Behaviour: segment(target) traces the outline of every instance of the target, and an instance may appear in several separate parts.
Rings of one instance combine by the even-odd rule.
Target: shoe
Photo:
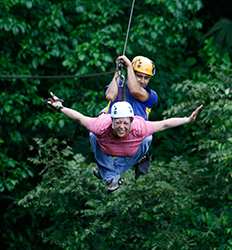
[[[111,181],[111,183],[110,181],[107,185],[107,191],[110,193],[115,191],[120,187],[119,182],[120,181],[116,182]]]
[[[94,168],[93,171],[93,175],[99,179],[102,180],[102,178],[98,169]]]
[[[148,171],[150,164],[150,157],[148,153],[146,154],[145,154],[135,166],[135,179],[137,179],[142,175],[144,175],[148,173]]]
[[[123,184],[124,180],[125,179],[121,178],[118,180],[118,184],[121,185]]]

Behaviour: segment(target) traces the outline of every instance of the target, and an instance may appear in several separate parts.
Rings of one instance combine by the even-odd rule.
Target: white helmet
[[[120,101],[122,102],[117,102],[112,105],[111,110],[111,117],[114,118],[118,118],[131,117],[133,118],[134,116],[134,112],[132,107],[129,102],[124,101]]]

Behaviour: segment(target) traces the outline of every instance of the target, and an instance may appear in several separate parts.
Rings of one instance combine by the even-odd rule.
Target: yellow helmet
[[[155,66],[153,62],[148,58],[143,56],[137,56],[132,60],[132,64],[134,71],[140,72],[148,75],[151,76],[155,75]]]

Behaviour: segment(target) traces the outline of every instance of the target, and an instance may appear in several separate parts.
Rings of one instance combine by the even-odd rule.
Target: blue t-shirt
[[[132,96],[126,84],[125,92],[126,90],[125,101],[126,101],[130,103],[134,111],[134,114],[142,117],[146,120],[148,120],[148,116],[150,111],[153,106],[158,104],[158,97],[157,93],[153,90],[147,87],[145,88],[148,93],[149,93],[149,99],[143,102],[138,100]],[[114,101],[110,103],[109,112],[110,114],[111,108],[111,107],[115,102],[124,100],[123,99],[123,88],[122,86],[118,86],[118,95]]]

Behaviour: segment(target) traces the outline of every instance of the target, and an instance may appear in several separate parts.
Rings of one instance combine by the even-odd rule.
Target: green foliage
[[[203,111],[195,125],[177,129],[177,134],[172,133],[172,130],[157,139],[162,141],[163,147],[165,149],[159,157],[170,158],[170,154],[177,153],[182,149],[186,158],[191,165],[192,189],[195,194],[195,201],[199,204],[191,215],[194,226],[194,230],[187,230],[188,234],[194,239],[198,246],[205,246],[201,249],[210,249],[214,246],[219,249],[230,249],[232,244],[230,243],[232,222],[228,216],[231,211],[231,202],[230,198],[232,177],[231,172],[232,157],[231,156],[232,147],[231,140],[231,130],[232,122],[231,118],[232,104],[232,91],[231,87],[232,77],[231,64],[228,55],[220,56],[216,53],[211,53],[211,51],[217,52],[214,48],[208,44],[205,48],[205,51],[209,51],[210,63],[209,74],[205,75],[198,75],[198,81],[194,81],[188,80],[173,86],[172,93],[176,98],[176,104],[173,104],[171,108],[163,113],[167,116],[179,115],[184,113],[189,114],[193,108],[200,104],[204,105]],[[167,142],[170,137],[172,140],[172,144]]]
[[[133,174],[130,170],[125,176],[125,183],[119,190],[112,194],[107,194],[103,184],[93,176],[91,172],[92,164],[87,164],[82,156],[73,154],[70,148],[53,139],[46,142],[38,140],[36,148],[37,153],[32,158],[32,163],[43,168],[42,180],[37,187],[26,195],[18,204],[37,214],[48,222],[39,232],[42,241],[54,248],[71,249],[181,249],[188,250],[207,249],[222,249],[229,250],[231,246],[231,177],[231,117],[231,84],[232,76],[229,61],[222,59],[227,62],[219,66],[215,64],[211,75],[199,75],[199,81],[187,80],[172,87],[172,92],[176,97],[176,104],[171,106],[163,115],[169,116],[188,114],[197,104],[204,103],[204,108],[196,123],[176,130],[175,135],[172,130],[157,135],[156,141],[159,142],[155,150],[160,152],[152,163],[152,172],[135,182]]]
[[[109,195],[102,184],[91,174],[91,165],[86,165],[82,156],[73,154],[69,147],[62,145],[56,140],[49,140],[45,142],[37,139],[37,154],[30,160],[37,166],[44,166],[42,181],[37,187],[26,195],[19,203],[26,208],[31,207],[33,212],[49,222],[43,227],[40,236],[43,241],[63,249],[121,249],[125,247],[129,249],[171,249],[174,245],[178,247],[188,239],[184,234],[184,228],[180,229],[178,225],[183,222],[182,213],[193,205],[192,192],[185,181],[190,179],[188,171],[188,163],[180,158],[175,158],[172,163],[167,165],[163,162],[158,163],[150,175],[136,182],[130,172],[126,176],[126,185],[119,191]],[[168,245],[166,236],[170,238]]]
[[[224,18],[223,18],[213,25],[213,26],[205,36],[208,37],[212,37],[215,42],[222,51],[229,51],[230,55],[232,55],[232,21],[228,19]]]
[[[106,104],[104,97],[104,87],[111,79],[112,75],[90,77],[59,79],[0,79],[0,114],[1,118],[0,133],[0,200],[7,203],[1,211],[1,238],[6,249],[103,249],[173,249],[192,250],[231,249],[231,177],[231,65],[230,56],[219,53],[212,40],[206,40],[202,48],[198,51],[199,31],[203,22],[195,17],[201,6],[201,1],[146,0],[135,5],[134,13],[126,53],[130,59],[139,54],[149,57],[155,61],[158,73],[151,87],[156,89],[160,97],[161,109],[165,108],[164,116],[187,115],[199,104],[204,103],[204,108],[195,124],[171,130],[155,136],[153,153],[155,157],[149,174],[135,182],[131,171],[126,174],[126,184],[118,191],[110,195],[106,194],[104,184],[94,178],[91,173],[92,163],[79,152],[85,150],[85,157],[89,152],[85,130],[63,116],[48,109],[43,103],[50,90],[65,100],[65,105],[92,116],[97,114]],[[3,75],[77,75],[107,72],[114,69],[114,59],[122,53],[131,4],[130,1],[99,0],[55,1],[5,0],[0,3],[1,12],[0,21],[1,38],[0,70]],[[76,140],[75,149],[71,147]]]
[[[105,0],[97,1],[45,1],[12,0],[1,2],[2,14],[0,18],[0,36],[1,42],[0,66],[1,74],[8,75],[48,75],[85,74],[108,71],[115,67],[114,60],[122,52],[128,21],[128,14],[131,6],[129,2],[121,3]],[[29,166],[25,165],[25,156],[29,153],[28,146],[32,138],[39,134],[43,137],[58,133],[61,138],[71,138],[73,134],[85,135],[83,130],[78,128],[70,121],[57,114],[51,114],[44,106],[44,101],[50,89],[65,100],[65,104],[89,115],[97,115],[106,104],[104,100],[104,86],[109,82],[112,75],[105,77],[54,80],[48,79],[1,79],[0,109],[1,121],[0,138],[4,147],[1,157],[2,167],[0,172],[2,179],[1,190],[8,190],[8,185],[4,184],[6,176],[13,176],[16,169],[18,172],[17,177],[11,183],[11,191],[25,176],[30,176],[32,172]],[[158,66],[160,82],[157,86],[161,91],[161,100],[163,90],[170,86],[170,79],[179,78],[179,71],[183,57],[186,57],[187,42],[197,31],[200,27],[200,21],[192,18],[201,6],[201,1],[186,1],[182,4],[162,1],[146,1],[141,6],[136,4],[127,49],[127,53],[130,58],[140,53],[155,59]],[[9,162],[15,162],[13,170]],[[23,173],[25,168],[29,170],[27,174]],[[169,61],[173,65],[168,65]]]

